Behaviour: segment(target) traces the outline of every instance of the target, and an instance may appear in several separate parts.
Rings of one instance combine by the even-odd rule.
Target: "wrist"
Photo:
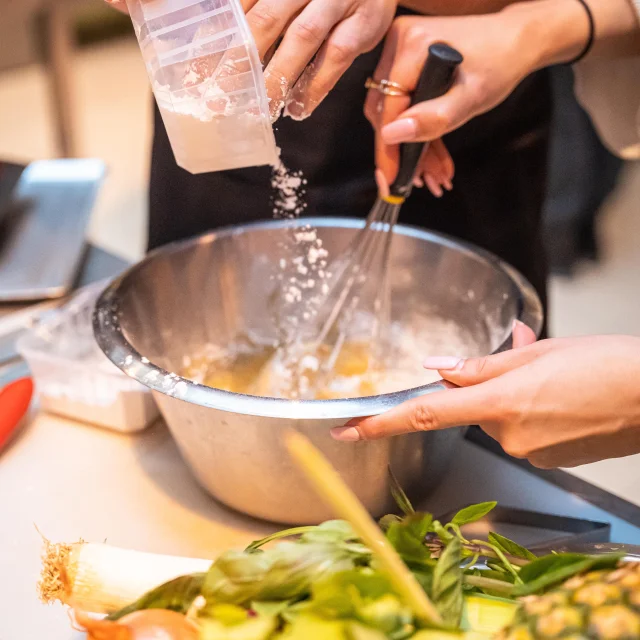
[[[537,0],[533,2],[518,3],[504,9],[503,13],[509,20],[518,25],[521,43],[528,49],[531,71],[573,60],[583,52],[589,38],[590,26],[588,14],[578,0]]]

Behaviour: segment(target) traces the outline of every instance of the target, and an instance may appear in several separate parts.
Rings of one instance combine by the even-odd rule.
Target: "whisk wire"
[[[334,279],[327,301],[336,290],[338,295],[330,310],[314,343],[316,349],[322,346],[330,352],[320,367],[325,375],[333,371],[339,355],[347,339],[349,327],[362,301],[364,289],[373,275],[383,286],[376,289],[371,310],[371,339],[376,349],[380,349],[382,342],[387,338],[384,334],[390,324],[387,320],[390,314],[388,307],[390,303],[388,269],[393,229],[398,217],[399,205],[389,203],[379,199],[368,216],[364,226],[350,247],[348,254],[348,264],[342,266],[339,275]],[[374,273],[374,259],[380,255],[378,268]]]

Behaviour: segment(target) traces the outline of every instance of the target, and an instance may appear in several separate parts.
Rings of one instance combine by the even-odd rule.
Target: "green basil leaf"
[[[152,609],[164,609],[186,614],[194,600],[201,592],[205,579],[205,574],[193,574],[177,578],[157,587],[126,607],[108,616],[109,620],[116,621],[129,614],[138,611]]]
[[[393,523],[397,523],[402,521],[402,518],[399,516],[394,514],[386,515],[379,520],[379,526],[385,533]]]
[[[282,634],[282,640],[346,640],[346,626],[344,620],[327,620],[320,617],[308,614],[301,614],[295,618]]]
[[[539,578],[563,567],[581,562],[590,557],[584,554],[570,553],[563,554],[550,554],[539,558],[535,561],[527,565],[520,570],[519,576],[524,583],[531,583]]]
[[[388,471],[390,482],[390,490],[393,498],[400,509],[405,515],[412,515],[416,513],[415,509],[408,498],[390,467],[388,467]]]
[[[285,530],[277,532],[259,540],[254,541],[246,547],[245,552],[252,552],[256,551],[268,543],[278,540],[299,536],[305,533],[310,532],[316,529],[316,526],[305,526]]]
[[[401,602],[388,578],[384,575],[370,570],[354,570],[333,575],[319,581],[312,586],[310,597],[301,607],[305,614],[316,615],[324,619],[335,619],[356,620],[361,623],[391,636],[413,623],[413,612]]]
[[[462,557],[462,548],[461,541],[457,538],[453,538],[443,552],[437,563],[433,574],[432,597],[434,603],[442,617],[445,624],[453,628],[459,626],[464,605],[463,596],[463,571],[461,567]]]
[[[386,636],[390,636],[412,624],[413,620],[413,615],[411,610],[401,603],[400,598],[390,593],[388,593],[383,596],[375,600],[361,603],[356,610],[356,616],[358,620],[368,626],[382,631]]]
[[[206,616],[217,621],[226,626],[240,625],[249,620],[249,614],[247,610],[236,605],[224,604],[211,606],[206,612]]]
[[[405,562],[409,564],[429,564],[431,559],[431,555],[425,544],[425,538],[432,528],[432,515],[417,513],[413,515],[405,517],[402,521],[391,523],[386,533],[388,539]]]
[[[301,544],[294,542],[284,542],[259,554],[234,551],[229,551],[223,554],[214,562],[205,579],[202,589],[202,595],[206,598],[208,605],[224,603],[246,606],[253,601],[272,601],[296,599],[305,596],[313,583],[330,574],[352,569],[354,565],[354,555],[337,545],[313,543]]]
[[[199,636],[200,640],[267,640],[272,637],[278,626],[278,618],[260,617],[255,618],[251,618],[245,622],[229,626],[217,620],[206,620],[201,623]]]
[[[512,593],[517,597],[539,593],[564,582],[571,577],[593,570],[606,569],[615,567],[624,556],[624,554],[611,554],[599,556],[583,556],[579,554],[554,554],[539,559],[522,568],[519,575],[525,584],[517,586]]]
[[[374,629],[358,623],[352,622],[347,624],[345,628],[347,640],[387,640],[388,636],[383,632],[377,629]]]
[[[251,610],[255,612],[258,616],[275,617],[282,615],[291,605],[292,601],[262,601],[252,602],[250,606]]]
[[[497,506],[497,502],[485,502],[469,506],[461,510],[455,515],[451,521],[451,523],[458,526],[462,526],[480,520],[493,510]]]
[[[331,544],[335,544],[357,540],[358,538],[352,527],[348,522],[341,520],[332,520],[323,523],[316,527],[312,527],[309,531],[303,533],[300,539],[301,543],[309,543],[313,544],[318,543]]]
[[[422,566],[418,569],[414,568],[413,567],[412,572],[414,576],[417,580],[420,585],[427,594],[432,594],[433,576],[434,567],[428,566]]]
[[[489,542],[497,547],[505,553],[515,557],[527,560],[535,561],[537,558],[534,554],[524,547],[509,539],[494,532],[490,532],[488,538]]]
[[[476,576],[490,578],[490,579],[502,581],[508,583],[513,584],[514,580],[513,574],[487,569],[475,569],[466,573],[470,575],[474,575]]]

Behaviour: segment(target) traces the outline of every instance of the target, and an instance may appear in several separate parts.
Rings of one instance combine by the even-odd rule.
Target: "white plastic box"
[[[83,289],[62,309],[50,312],[36,327],[25,334],[18,341],[17,348],[30,367],[42,409],[72,419],[128,433],[141,431],[158,418],[159,411],[150,391],[138,382],[129,378],[107,359],[95,342],[92,329],[92,317],[95,300],[107,283],[100,283]]]
[[[261,62],[239,0],[126,0],[150,80],[177,164],[193,174],[276,163],[277,156]]]

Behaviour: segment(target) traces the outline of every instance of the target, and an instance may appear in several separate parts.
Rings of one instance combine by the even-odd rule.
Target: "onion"
[[[130,613],[117,622],[102,619],[98,620],[90,617],[83,613],[76,611],[75,616],[77,621],[88,633],[87,640],[198,640],[199,635],[197,626],[183,615],[176,612],[159,609],[153,609]]]

